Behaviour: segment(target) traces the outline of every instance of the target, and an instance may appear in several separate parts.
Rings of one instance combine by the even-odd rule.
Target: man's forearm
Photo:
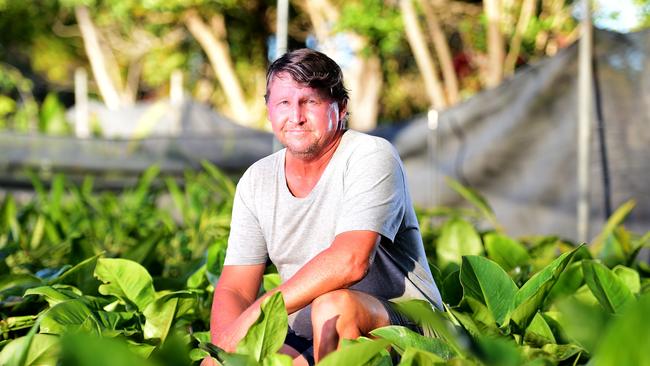
[[[213,341],[219,333],[234,323],[241,314],[245,312],[247,308],[251,305],[251,302],[243,298],[238,294],[230,290],[216,288],[214,294],[211,316],[210,328]]]
[[[282,291],[288,313],[292,313],[308,305],[317,297],[331,291],[348,287],[359,281],[364,277],[369,266],[370,253],[374,250],[374,245],[369,245],[368,250],[360,254],[349,250],[349,245],[334,245],[320,253],[306,264],[290,279],[270,293]],[[258,299],[257,304],[263,299]]]

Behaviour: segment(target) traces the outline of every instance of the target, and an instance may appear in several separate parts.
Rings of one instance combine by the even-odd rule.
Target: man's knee
[[[356,309],[356,301],[354,296],[350,290],[342,289],[326,293],[313,300],[311,310],[312,322],[318,323],[322,323],[337,316],[344,317],[353,316],[353,313]]]

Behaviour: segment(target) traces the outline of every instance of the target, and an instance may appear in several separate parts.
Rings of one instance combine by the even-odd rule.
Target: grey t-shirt
[[[237,186],[225,265],[244,265],[265,263],[268,257],[275,264],[283,281],[288,280],[307,262],[329,246],[339,233],[356,230],[369,230],[381,234],[380,244],[375,252],[367,275],[359,282],[350,287],[387,300],[426,299],[441,310],[441,299],[428,267],[416,216],[410,199],[400,158],[390,143],[383,139],[349,130],[344,134],[336,151],[313,190],[304,198],[293,197],[287,186],[284,167],[286,148],[255,163],[244,173]],[[309,307],[290,315],[290,323],[297,334],[311,338]]]

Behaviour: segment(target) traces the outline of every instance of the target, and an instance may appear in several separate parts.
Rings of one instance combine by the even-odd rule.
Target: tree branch
[[[91,68],[99,89],[99,91],[105,103],[109,109],[115,109],[120,106],[121,100],[117,85],[110,75],[110,68],[101,47],[97,30],[92,21],[87,6],[76,6],[75,13]]]
[[[224,34],[214,34],[210,29],[218,29],[218,22],[222,23],[224,30],[225,28],[224,21],[222,15],[216,15],[211,19],[212,27],[207,25],[195,10],[191,10],[185,13],[184,21],[188,29],[193,36],[199,43],[208,57],[219,82],[225,94],[231,113],[235,119],[241,123],[248,124],[251,119],[244,97],[243,92],[230,57],[229,48]]]
[[[424,80],[426,90],[432,107],[439,110],[446,107],[446,103],[441,85],[434,62],[429,52],[423,35],[418,23],[416,12],[410,0],[400,0],[400,6],[404,23],[407,39],[414,55],[419,69]]]

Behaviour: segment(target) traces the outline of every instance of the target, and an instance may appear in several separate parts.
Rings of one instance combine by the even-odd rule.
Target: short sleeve
[[[374,231],[393,241],[398,231],[405,214],[405,187],[403,171],[398,157],[387,141],[354,153],[348,163],[344,179],[344,188],[342,205],[336,228],[336,235],[347,231],[358,230],[367,230]]]
[[[230,232],[224,265],[245,265],[265,263],[268,257],[266,243],[255,210],[252,183],[251,185],[250,175],[245,173],[240,180],[236,189],[233,206]]]

